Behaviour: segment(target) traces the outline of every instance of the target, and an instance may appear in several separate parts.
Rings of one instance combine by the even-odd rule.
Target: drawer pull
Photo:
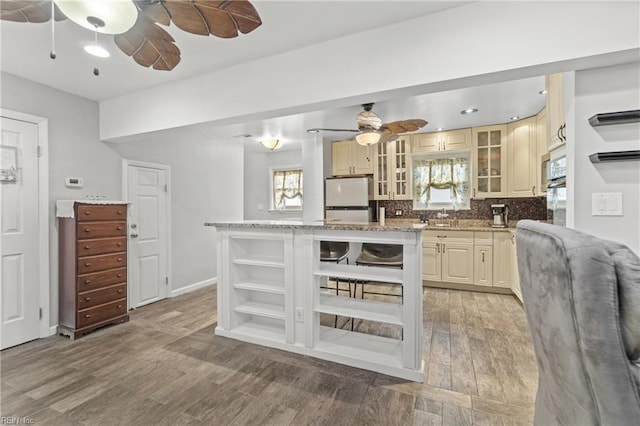
[[[118,226],[116,229],[120,231],[121,230],[123,229],[122,226]]]
[[[87,267],[91,266],[91,263],[90,262],[86,262],[85,265]]]
[[[90,246],[89,247],[88,245],[83,247],[87,250],[91,249],[90,248]]]
[[[87,301],[91,301],[91,298],[90,297],[86,297],[85,300],[85,301],[89,302]]]
[[[86,228],[85,227],[84,232],[88,233],[91,232],[90,228]]]
[[[85,318],[91,318],[91,315],[89,314],[85,314]]]
[[[121,305],[117,305],[118,310],[119,309],[122,309],[123,305],[119,304]]]
[[[124,291],[122,289],[118,289],[117,292],[117,293],[121,293]]]
[[[117,277],[121,277],[124,275],[122,273],[118,273],[117,276]]]
[[[116,261],[121,262],[122,261],[122,257],[120,257],[116,259],[118,260]]]
[[[91,280],[90,279],[86,279],[84,282],[86,283],[84,284],[90,284],[91,282]]]
[[[119,242],[117,244],[118,247],[122,246],[122,244],[123,243]]]
[[[120,210],[119,209],[116,213],[119,215],[122,215],[123,212]]]
[[[91,212],[87,210],[86,212],[85,210],[85,215],[90,215],[91,213]]]

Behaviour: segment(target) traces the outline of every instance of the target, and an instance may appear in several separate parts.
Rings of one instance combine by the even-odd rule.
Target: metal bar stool
[[[356,260],[356,264],[359,265],[385,267],[390,267],[403,268],[403,246],[394,244],[363,243],[361,252]],[[369,292],[365,291],[364,283],[361,283],[362,288],[361,296],[364,300],[364,294],[370,294],[401,297],[403,301],[403,287],[401,286],[401,294],[378,292]]]
[[[346,259],[348,265],[349,242],[320,241],[320,261],[341,263],[340,262]],[[349,291],[349,297],[352,297],[351,288],[351,282],[347,281],[349,286],[348,290],[340,289],[340,281],[339,277],[328,278],[336,280],[336,295],[339,295],[339,291]],[[335,315],[334,324],[334,328],[337,328],[337,315]],[[329,287],[321,287],[323,289],[332,289]]]

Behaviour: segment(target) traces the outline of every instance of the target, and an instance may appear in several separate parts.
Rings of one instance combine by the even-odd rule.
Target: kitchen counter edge
[[[380,226],[376,221],[368,224],[355,224],[316,222],[310,223],[291,221],[232,221],[230,222],[205,222],[204,226],[209,226],[219,228],[269,228],[292,229],[312,229],[333,230],[356,231],[398,232],[421,232],[422,228],[411,225],[403,224]]]

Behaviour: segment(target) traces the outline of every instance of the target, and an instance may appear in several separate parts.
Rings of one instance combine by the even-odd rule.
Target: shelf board
[[[624,124],[629,123],[640,122],[640,110],[629,110],[631,111],[626,111],[596,114],[589,118],[588,120],[591,126],[594,127],[605,125]]]
[[[285,342],[285,337],[284,322],[281,327],[253,320],[254,321],[248,321],[241,324],[231,330],[232,333],[241,334],[244,336],[255,338],[271,340],[277,342]]]
[[[355,318],[402,326],[402,305],[371,300],[353,298],[324,294],[320,294],[320,304],[315,309],[316,312]]]
[[[629,150],[627,151],[604,152],[600,152],[589,155],[589,158],[592,163],[596,163],[618,161],[629,161],[640,160],[640,150]]]
[[[403,270],[395,268],[373,267],[328,263],[322,263],[314,272],[315,276],[336,277],[364,281],[375,281],[399,284],[403,284]]]
[[[402,341],[395,339],[349,331],[346,330],[322,326],[320,328],[319,340],[315,348],[316,350],[360,360],[365,360],[368,362],[396,368],[402,368],[401,358],[402,348]]]
[[[283,306],[265,303],[255,302],[244,302],[244,303],[237,305],[234,309],[235,312],[276,319],[283,320],[285,319],[285,312]]]
[[[233,259],[232,263],[239,265],[246,265],[259,266],[279,268],[284,268],[284,261],[280,258],[275,257],[259,256],[248,258],[239,258]]]
[[[258,282],[240,282],[233,285],[235,289],[246,290],[266,293],[279,294],[284,294],[284,288],[280,285],[276,283]]]

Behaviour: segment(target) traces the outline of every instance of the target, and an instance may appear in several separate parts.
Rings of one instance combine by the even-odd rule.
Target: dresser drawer
[[[77,236],[78,240],[85,239],[90,239],[104,237],[109,237],[126,236],[127,229],[125,220],[116,222],[112,221],[110,222],[83,222],[77,224]]]
[[[112,238],[108,238],[78,241],[76,245],[76,252],[78,256],[82,256],[120,252],[124,252],[127,248],[127,242],[126,237],[116,237]]]
[[[126,283],[108,287],[79,294],[77,296],[77,310],[83,310],[95,306],[118,300],[126,297],[127,293]]]
[[[120,268],[126,266],[127,257],[126,253],[118,253],[114,254],[95,256],[79,257],[77,265],[78,274],[84,274],[111,269]]]
[[[120,300],[86,309],[77,312],[77,328],[80,328],[113,318],[124,315],[127,313],[126,299],[120,299]]]
[[[105,220],[126,220],[127,210],[125,205],[81,205],[83,204],[77,206],[77,218],[78,222]]]
[[[115,284],[126,283],[127,277],[127,271],[125,267],[118,269],[95,273],[78,276],[77,281],[77,288],[78,292],[83,292],[93,290]]]

